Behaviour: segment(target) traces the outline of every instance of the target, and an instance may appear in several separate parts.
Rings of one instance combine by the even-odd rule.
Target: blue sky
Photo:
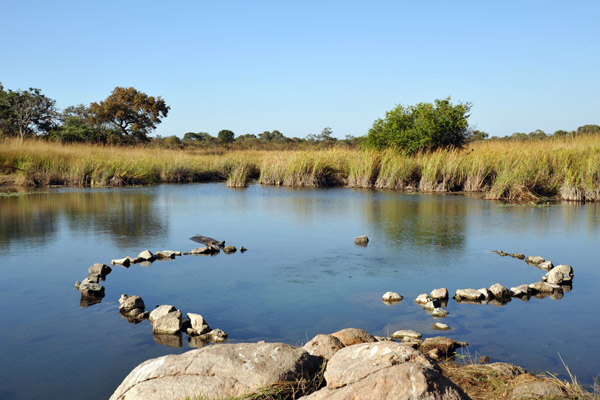
[[[498,137],[538,129],[551,133],[559,129],[572,130],[583,124],[600,124],[600,1],[348,1],[171,1],[0,1],[0,80],[7,89],[39,88],[60,107],[102,100],[117,86],[132,86],[150,95],[162,96],[172,110],[154,133],[164,136],[204,131],[216,135],[220,129],[232,129],[237,135],[277,129],[287,136],[304,137],[331,126],[336,137],[364,135],[376,120],[398,104],[410,105],[450,96],[454,102],[473,102],[470,125]]]

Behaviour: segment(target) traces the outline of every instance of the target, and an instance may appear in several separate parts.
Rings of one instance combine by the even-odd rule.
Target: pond
[[[53,189],[0,195],[0,302],[3,306],[0,334],[0,399],[106,399],[133,367],[146,359],[191,350],[187,336],[162,344],[155,341],[149,321],[131,325],[117,313],[120,294],[140,295],[149,309],[168,303],[183,311],[201,313],[211,327],[227,331],[230,342],[281,341],[300,346],[317,334],[354,326],[383,337],[401,329],[416,329],[428,337],[442,335],[472,343],[459,357],[477,359],[483,354],[493,361],[513,362],[533,372],[549,371],[565,376],[560,356],[583,384],[592,384],[600,370],[599,322],[597,304],[600,287],[598,256],[600,233],[600,206],[593,204],[548,203],[541,205],[511,205],[458,195],[415,194],[342,188],[298,189],[253,185],[245,189],[230,189],[221,183],[108,189]],[[541,256],[558,264],[571,264],[576,272],[572,287],[562,298],[513,300],[504,306],[460,304],[450,298],[447,318],[435,320],[413,301],[417,295],[445,286],[453,295],[456,289],[488,287],[497,282],[509,287],[539,281],[545,272],[522,261],[490,252],[495,249]],[[148,265],[116,266],[103,283],[107,294],[98,304],[83,304],[73,282],[84,279],[90,265],[137,254],[145,249],[188,251],[199,246],[188,238],[197,234],[210,236],[249,251],[208,257],[188,255]],[[405,300],[390,306],[380,300],[385,291],[398,291]],[[367,247],[356,246],[353,239],[362,234],[371,238]],[[445,322],[453,329],[443,332],[433,330],[433,322]]]

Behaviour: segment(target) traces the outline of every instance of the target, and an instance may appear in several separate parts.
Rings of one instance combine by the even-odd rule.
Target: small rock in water
[[[404,298],[400,294],[396,292],[388,291],[382,297],[382,301],[385,302],[393,303],[401,301]]]
[[[247,251],[247,250],[248,249],[243,246],[240,247],[240,252],[243,253]]]
[[[358,245],[366,246],[368,244],[369,240],[367,236],[365,235],[361,235],[363,236],[359,236],[354,239],[354,243]]]
[[[558,285],[566,281],[570,281],[572,279],[567,275],[566,275],[560,270],[556,268],[555,268],[551,270],[541,279],[544,281],[550,284],[554,284]]]
[[[412,330],[398,330],[392,334],[392,337],[396,339],[405,339],[403,338],[420,339],[422,336],[422,334],[416,331]]]
[[[161,318],[169,313],[177,312],[178,311],[174,306],[170,305],[161,305],[153,310],[150,314],[149,318],[151,323],[152,323],[156,320]]]
[[[87,282],[85,281],[78,285],[78,289],[83,297],[91,297],[100,298],[105,296],[105,288],[101,285],[97,283]]]
[[[454,298],[457,300],[463,300],[461,299],[476,301],[482,299],[483,295],[480,291],[473,289],[457,289]]]
[[[507,298],[511,296],[511,294],[509,290],[505,287],[499,283],[496,283],[489,287],[489,291],[492,293],[495,298],[500,299]]]
[[[527,284],[523,284],[516,287],[514,287],[510,288],[511,296],[516,297],[528,296],[531,294],[531,290]]]
[[[161,251],[157,251],[155,255],[157,259],[161,260],[174,259],[176,255],[177,255],[175,251],[165,250]],[[181,252],[179,252],[180,254],[181,256]]]
[[[202,247],[191,250],[191,254],[198,255],[205,255],[216,254],[220,252],[220,249],[216,246],[212,246],[208,247]]]
[[[222,330],[220,329],[215,329],[211,331],[206,335],[210,338],[211,342],[220,343],[226,341],[228,334]]]
[[[181,331],[182,325],[181,312],[172,312],[163,316],[158,319],[154,319],[152,323],[153,327],[153,333],[175,334]]]
[[[448,311],[442,308],[438,307],[431,311],[431,315],[435,318],[441,318],[446,317],[449,313]]]
[[[144,250],[138,254],[137,259],[139,261],[154,261],[156,258],[154,254],[150,251],[148,250]]]
[[[483,288],[478,290],[481,294],[482,295],[484,300],[488,301],[492,299],[494,296],[487,288]]]
[[[550,269],[551,271],[554,267],[554,266],[551,261],[545,261],[537,265],[538,268],[549,271]]]
[[[426,310],[433,310],[440,307],[441,306],[441,302],[438,300],[430,300],[430,301],[426,303],[423,307]]]
[[[509,255],[501,250],[492,250],[492,252],[494,252],[503,257]]]
[[[131,296],[123,293],[119,299],[120,306],[119,307],[119,311],[123,313],[127,313],[134,309],[139,309],[143,312],[145,308],[145,304],[140,296],[134,296],[136,295]]]
[[[527,256],[525,260],[528,264],[537,266],[547,260],[539,256]]]
[[[224,253],[229,254],[235,253],[237,250],[238,249],[234,246],[229,245],[229,246],[224,247],[223,250]]]
[[[432,324],[433,328],[433,329],[438,330],[450,330],[451,328],[446,324],[437,322]]]
[[[525,255],[520,253],[512,253],[508,255],[511,257],[516,258],[522,260],[526,259],[525,258]]]
[[[128,256],[124,258],[111,260],[111,264],[114,265],[120,265],[125,267],[129,267],[131,263],[131,262]]]
[[[104,264],[100,263],[97,263],[93,265],[87,270],[90,275],[94,274],[95,275],[100,275],[104,276],[109,274],[112,270],[110,267]]]
[[[426,304],[432,300],[427,294],[423,293],[424,294],[419,294],[415,300],[416,303],[421,304]]]
[[[436,289],[432,290],[429,296],[432,299],[447,300],[449,296],[448,291],[446,288],[439,288],[441,289]]]
[[[569,265],[559,265],[554,268],[556,270],[557,270],[570,277],[573,278],[574,276],[573,268]]]

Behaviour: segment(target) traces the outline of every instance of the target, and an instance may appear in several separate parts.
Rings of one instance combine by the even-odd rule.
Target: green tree
[[[132,87],[127,88],[121,87],[116,87],[106,99],[98,103],[95,102],[90,105],[90,111],[96,123],[108,129],[114,128],[119,133],[121,137],[129,141],[149,141],[147,135],[161,122],[162,118],[166,117],[170,109],[161,97],[156,97],[150,96]]]
[[[227,144],[233,142],[235,139],[235,135],[233,131],[229,130],[222,130],[218,132],[217,137],[219,141],[223,144]]]
[[[22,142],[26,135],[45,134],[55,127],[56,123],[57,114],[54,100],[49,98],[42,94],[40,89],[33,88],[23,91],[21,90],[4,92],[2,87],[2,94],[0,98],[2,109],[3,118],[5,118],[3,125],[10,133],[19,135]]]
[[[420,103],[414,106],[407,106],[399,105],[393,110],[386,112],[385,118],[376,120],[368,133],[366,142],[368,146],[380,149],[392,147],[404,150],[411,153],[423,150],[433,150],[440,147],[462,147],[468,140],[468,120],[471,103],[459,103],[453,106],[449,97],[442,100],[436,99],[434,103]]]
[[[589,125],[584,125],[577,128],[577,133],[578,135],[585,134],[600,134],[600,126],[591,124],[587,124]]]
[[[565,130],[558,130],[553,133],[553,136],[560,137],[562,137],[573,136],[574,132],[570,132]]]
[[[489,138],[489,134],[483,131],[477,130],[473,130],[469,135],[469,141],[479,141],[484,140]]]
[[[545,132],[542,130],[538,129],[535,131],[531,132],[528,134],[529,138],[536,139],[543,139],[547,138],[547,136]]]

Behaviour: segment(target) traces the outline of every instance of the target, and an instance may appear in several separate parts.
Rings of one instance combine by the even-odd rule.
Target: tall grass
[[[391,150],[384,151],[339,149],[269,151],[265,150],[233,150],[218,149],[199,151],[155,149],[140,147],[117,147],[80,144],[63,145],[39,141],[20,142],[15,140],[0,142],[0,171],[17,185],[51,185],[55,184],[78,186],[150,184],[162,182],[182,182],[227,181],[230,187],[242,187],[255,178],[262,184],[305,187],[340,186],[433,192],[480,192],[490,199],[522,200],[531,201],[548,197],[577,201],[600,201],[600,136],[581,136],[576,138],[561,138],[521,142],[492,140],[474,143],[464,150],[446,150],[410,155]]]

